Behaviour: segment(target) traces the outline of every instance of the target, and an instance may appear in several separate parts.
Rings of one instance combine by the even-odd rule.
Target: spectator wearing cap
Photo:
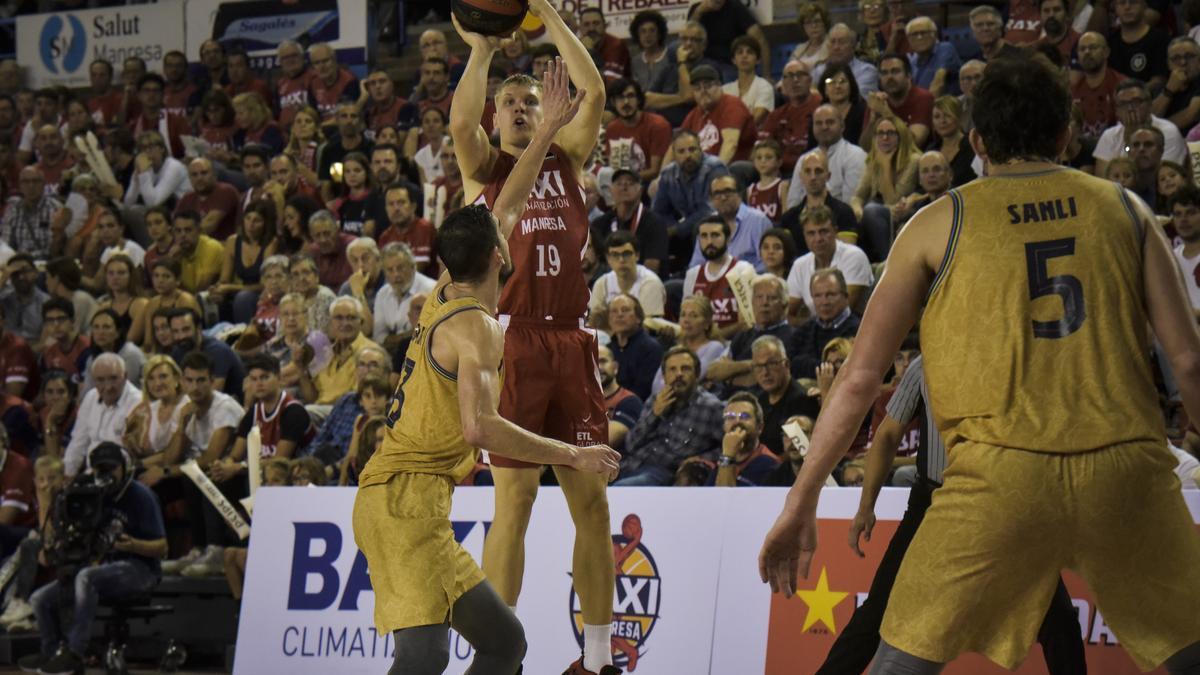
[[[882,91],[871,94],[867,99],[871,118],[896,117],[907,125],[917,146],[924,147],[929,138],[931,126],[934,97],[930,92],[916,85],[912,77],[912,65],[908,59],[898,54],[889,53],[880,58],[880,79]],[[869,120],[867,127],[874,128]]]
[[[666,119],[656,113],[645,111],[645,96],[640,85],[634,80],[621,78],[612,83],[609,90],[609,104],[617,116],[605,126],[604,141],[607,145],[608,167],[633,171],[642,181],[651,181],[658,177],[665,156],[670,146],[671,125]]]
[[[943,94],[958,94],[957,76],[962,63],[956,49],[951,43],[938,40],[938,27],[930,17],[920,16],[909,21],[905,29],[913,51],[908,54],[914,86],[927,90],[935,98]]]
[[[761,261],[759,257],[759,246],[763,233],[772,227],[770,219],[760,211],[744,204],[744,189],[735,176],[728,175],[714,178],[710,186],[710,203],[717,217],[721,218],[728,226],[729,232],[726,244],[729,254],[739,260],[744,261],[757,269],[761,267]],[[698,240],[689,263],[689,267],[701,264],[705,259]]]
[[[79,408],[70,441],[64,452],[63,458],[66,474],[72,477],[83,470],[87,451],[105,441],[120,443],[125,429],[126,422],[135,407],[142,402],[142,391],[126,379],[124,360],[118,354],[106,353],[96,357],[91,364],[90,372],[95,386],[85,394]]]
[[[666,294],[664,284],[654,272],[637,262],[639,254],[638,241],[630,231],[616,231],[607,238],[605,253],[610,271],[602,275],[593,285],[589,306],[591,323],[596,328],[607,329],[608,306],[618,296],[626,294],[638,299],[640,311],[646,316],[663,317]]]
[[[579,10],[579,19],[578,36],[600,67],[601,72],[608,84],[631,75],[631,60],[630,53],[625,41],[607,32],[607,24],[602,10],[594,5]]]
[[[853,75],[861,94],[865,96],[879,89],[879,77],[877,68],[873,64],[858,58],[855,51],[857,39],[854,30],[842,22],[831,26],[827,40],[829,54],[826,60],[812,68],[813,81],[819,83],[823,80],[827,69],[835,65],[848,67]]]
[[[742,2],[694,2],[688,10],[688,20],[698,22],[707,32],[708,41],[703,55],[721,64],[725,75],[721,80],[733,80],[736,74],[732,66],[733,58],[733,44],[736,37],[746,35],[758,41],[763,56],[762,64],[764,73],[771,73],[770,45],[762,29],[749,9]]]
[[[682,258],[678,266],[671,264],[669,271],[673,272],[686,267],[686,260],[690,260],[696,224],[713,212],[709,202],[709,191],[712,179],[729,173],[726,164],[717,157],[706,154],[701,150],[699,138],[695,132],[685,129],[676,132],[672,143],[671,160],[664,168],[657,183],[652,202],[652,210],[666,221],[671,243],[671,259]]]
[[[753,116],[739,98],[722,92],[719,72],[711,66],[701,65],[692,70],[690,77],[695,105],[680,127],[697,133],[703,153],[717,156],[724,164],[748,160],[757,135]]]
[[[643,188],[638,175],[631,169],[618,169],[613,173],[611,190],[612,194],[611,209],[591,222],[592,236],[602,244],[613,234],[626,230],[636,239],[637,263],[646,267],[650,272],[657,274],[665,272],[669,249],[669,238],[666,226],[658,215],[642,201]]]
[[[782,145],[781,171],[785,176],[791,174],[799,157],[807,150],[810,140],[809,136],[812,123],[812,114],[822,102],[822,96],[813,90],[811,68],[801,61],[791,60],[784,67],[780,86],[787,102],[773,110],[758,129],[758,140],[774,139]]]
[[[1185,166],[1187,162],[1187,148],[1184,139],[1173,123],[1152,114],[1150,94],[1145,84],[1137,80],[1126,80],[1117,85],[1115,96],[1118,122],[1104,131],[1097,143],[1094,153],[1097,175],[1105,175],[1108,163],[1117,157],[1127,156],[1132,135],[1139,127],[1151,125],[1160,131],[1164,138],[1163,158]]]

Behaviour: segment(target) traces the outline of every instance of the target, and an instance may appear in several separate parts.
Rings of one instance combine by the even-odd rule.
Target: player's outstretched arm
[[[576,167],[582,168],[590,156],[598,140],[601,121],[606,98],[605,82],[586,48],[576,35],[570,30],[548,0],[530,0],[530,11],[543,21],[552,42],[556,46],[570,70],[571,80],[584,96],[580,114],[559,133],[557,142],[571,158]]]
[[[507,238],[525,211],[528,198],[540,173],[544,159],[556,133],[572,120],[579,111],[586,92],[580,90],[573,99],[570,94],[568,68],[561,58],[556,58],[550,63],[543,79],[543,121],[505,181],[504,185],[493,206],[493,213],[496,217],[503,237]]]
[[[1144,291],[1150,323],[1167,356],[1179,387],[1181,399],[1190,420],[1200,419],[1200,330],[1192,313],[1180,269],[1171,252],[1165,235],[1146,206],[1137,197],[1131,197],[1142,220],[1145,234],[1143,271]]]
[[[454,103],[451,107],[449,124],[451,137],[454,141],[454,149],[462,175],[468,179],[480,182],[486,181],[487,176],[482,174],[487,171],[492,150],[487,134],[480,124],[486,101],[488,70],[494,54],[499,48],[499,38],[481,35],[466,30],[452,17],[454,27],[471,50],[464,72],[455,91]]]
[[[921,211],[902,231],[891,252],[887,270],[870,299],[852,354],[839,373],[815,427],[809,454],[786,500],[783,511],[766,537],[759,558],[760,578],[788,599],[794,595],[798,573],[806,578],[816,546],[816,511],[818,498],[825,481],[854,438],[904,337],[913,325],[936,269],[937,250],[944,251],[948,234],[951,212],[941,201]]]
[[[436,333],[436,339],[445,343],[432,346],[436,353],[451,349],[457,353],[457,375],[459,404],[465,440],[473,446],[485,448],[511,458],[532,463],[566,465],[578,470],[603,474],[610,479],[618,473],[620,454],[606,445],[578,447],[533,434],[502,418],[497,411],[500,388],[499,370],[503,353],[503,331],[497,322],[480,312],[465,312],[446,320]]]

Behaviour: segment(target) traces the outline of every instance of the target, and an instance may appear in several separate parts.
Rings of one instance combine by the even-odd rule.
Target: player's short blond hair
[[[536,78],[530,75],[522,73],[517,73],[506,78],[497,89],[495,97],[497,101],[502,92],[509,87],[518,86],[536,90],[540,93],[542,90],[542,83]]]

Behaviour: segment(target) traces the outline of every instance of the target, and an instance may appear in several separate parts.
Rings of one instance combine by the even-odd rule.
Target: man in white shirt
[[[108,441],[121,444],[127,420],[136,406],[142,402],[142,391],[126,380],[126,369],[124,360],[118,354],[106,353],[96,357],[91,366],[91,375],[95,386],[83,397],[71,435],[71,440],[64,453],[65,474],[72,478],[81,471],[89,451],[101,442]]]
[[[646,317],[663,317],[666,293],[664,284],[657,275],[646,267],[637,263],[640,253],[635,235],[627,230],[619,230],[609,235],[606,244],[606,257],[611,270],[600,277],[593,286],[589,307],[589,325],[607,331],[608,304],[620,294],[627,294],[638,298]]]
[[[1117,112],[1118,122],[1104,131],[1097,142],[1093,155],[1096,161],[1096,175],[1104,175],[1107,165],[1111,160],[1128,154],[1129,137],[1137,128],[1150,124],[1162,132],[1164,139],[1163,159],[1186,165],[1188,156],[1187,145],[1178,128],[1168,120],[1151,115],[1151,97],[1145,85],[1138,80],[1126,80],[1117,85],[1114,97]]]
[[[806,310],[805,314],[812,314],[815,309],[810,287],[811,278],[816,271],[828,268],[841,270],[846,282],[850,307],[855,307],[866,289],[874,282],[872,269],[865,253],[858,247],[838,239],[836,229],[832,222],[832,214],[826,206],[816,206],[809,209],[803,214],[801,223],[805,240],[811,251],[796,260],[788,277],[789,318],[800,319],[802,307]]]
[[[158,131],[146,131],[139,135],[137,140],[139,152],[135,159],[135,169],[124,197],[124,206],[142,205],[148,208],[167,202],[173,195],[177,200],[193,190],[192,189],[186,166],[172,156],[163,136]]]
[[[408,317],[410,304],[415,296],[432,292],[436,281],[416,271],[416,262],[412,251],[408,245],[402,242],[393,242],[384,246],[381,252],[383,269],[387,284],[377,292],[374,303],[372,340],[393,352],[413,329]]]
[[[829,171],[828,190],[837,199],[848,204],[855,194],[865,169],[866,153],[862,148],[843,139],[844,123],[840,113],[830,104],[819,106],[813,113],[813,134],[817,141],[819,148],[826,153]],[[806,195],[805,186],[800,173],[802,162],[798,160],[790,182],[785,210],[799,205]]]

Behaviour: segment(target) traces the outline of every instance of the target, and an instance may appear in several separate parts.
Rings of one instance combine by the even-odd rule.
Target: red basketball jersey
[[[281,126],[287,127],[298,109],[311,104],[309,88],[313,77],[311,69],[307,68],[295,78],[283,76],[279,79],[276,89],[277,101],[277,107],[279,111],[278,121]]]
[[[552,145],[542,165],[542,171],[528,199],[526,209],[508,239],[513,270],[502,291],[499,306],[500,313],[520,317],[559,321],[573,321],[585,315],[590,295],[581,262],[588,243],[589,229],[584,191],[570,162],[560,146]],[[488,181],[476,203],[482,201],[491,209],[517,159],[501,150]]]
[[[348,70],[339,69],[338,77],[332,85],[328,85],[319,78],[314,76],[311,80],[310,90],[317,109],[323,121],[330,121],[334,119],[337,106],[343,99],[344,92],[348,86],[355,82],[355,78]]]
[[[739,322],[738,303],[729,282],[727,275],[740,262],[732,255],[727,263],[716,276],[710,276],[707,271],[707,263],[702,263],[689,269],[685,278],[684,297],[695,295],[704,295],[711,301],[713,312],[713,323],[722,328]]]
[[[773,222],[778,222],[783,210],[779,192],[780,178],[776,178],[764,187],[760,188],[758,183],[752,184],[747,191],[747,205],[760,211]]]
[[[267,458],[274,457],[277,453],[277,447],[282,437],[282,421],[283,413],[289,406],[298,405],[303,407],[303,403],[285,391],[282,391],[277,405],[273,411],[268,415],[262,402],[254,403],[254,424],[259,427],[261,436],[261,458]],[[304,441],[298,446],[302,447],[309,441],[313,435],[311,423],[306,431]]]

